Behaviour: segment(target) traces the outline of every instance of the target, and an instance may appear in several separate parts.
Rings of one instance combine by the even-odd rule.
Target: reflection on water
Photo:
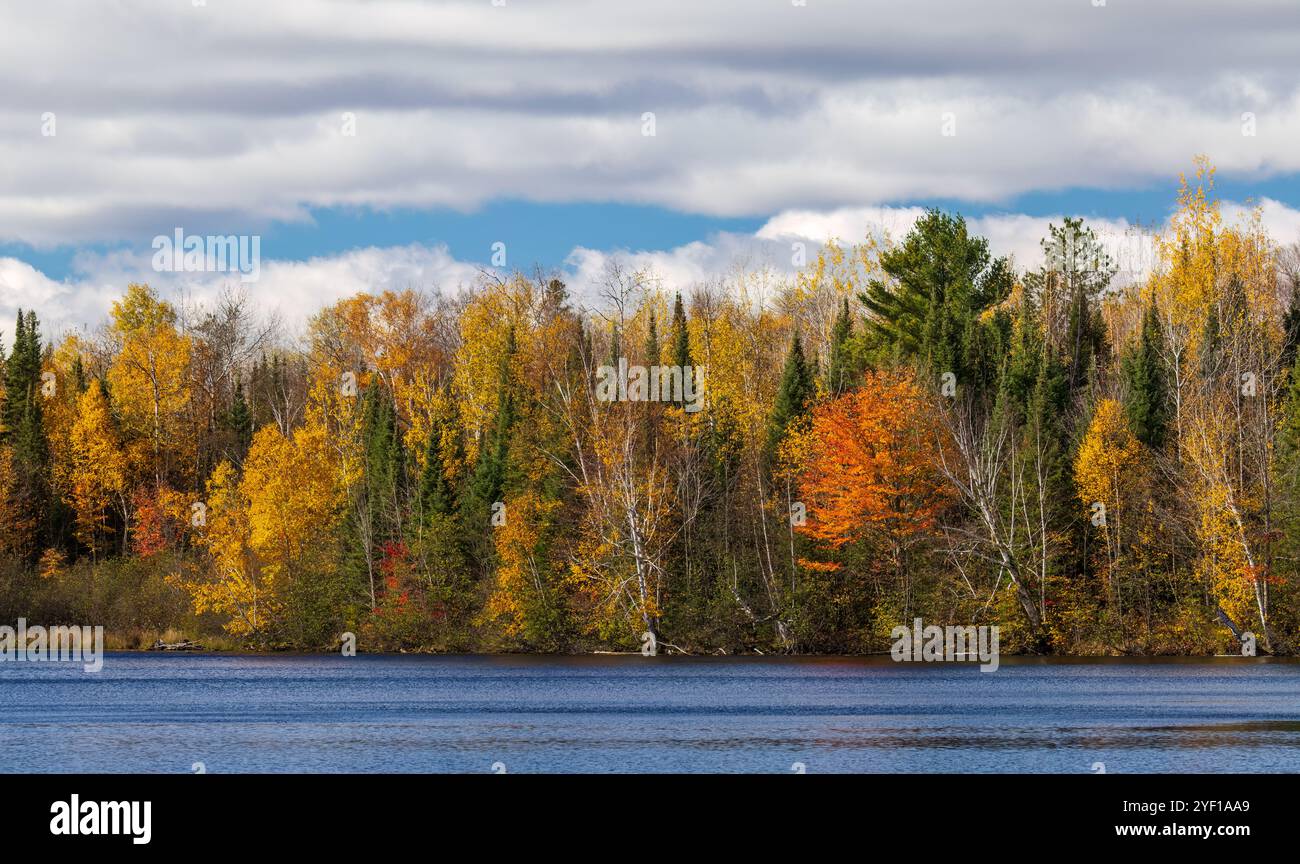
[[[209,771],[306,772],[324,771],[487,772],[499,761],[511,772],[788,772],[801,761],[809,772],[1090,772],[1094,762],[1104,762],[1107,772],[1300,772],[1300,662],[1228,658],[1133,660],[1005,659],[997,673],[982,673],[972,664],[896,664],[885,658],[413,657],[222,656],[110,654],[97,676],[68,663],[0,663],[0,771],[184,772],[201,760]]]

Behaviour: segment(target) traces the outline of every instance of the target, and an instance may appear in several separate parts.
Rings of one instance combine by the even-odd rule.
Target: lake
[[[1005,772],[1091,772],[1099,761],[1107,772],[1300,772],[1300,662],[1267,659],[1087,660],[1006,658],[993,674],[968,664],[893,663],[889,658],[498,657],[239,655],[108,653],[101,673],[87,674],[78,663],[0,662],[0,772],[193,772],[294,772],[787,772]]]

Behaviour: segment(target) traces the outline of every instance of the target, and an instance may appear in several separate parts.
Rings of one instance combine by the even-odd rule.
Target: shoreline
[[[1300,662],[1300,655],[1259,655],[1254,657],[1218,654],[1118,654],[1100,655],[1062,654],[1024,654],[1002,654],[999,662],[1026,665],[1034,663],[1169,663],[1199,661]],[[380,657],[474,658],[493,659],[515,658],[560,659],[630,658],[643,656],[638,651],[542,652],[451,652],[399,651],[359,651],[353,656]],[[796,653],[782,654],[745,653],[724,654],[663,653],[655,656],[644,656],[645,660],[752,660],[775,661],[804,660],[853,660],[890,659],[890,652],[855,654]],[[171,650],[147,648],[105,648],[104,654],[185,656],[310,657],[340,657],[339,651],[227,649]],[[907,665],[971,665],[969,660],[916,661]]]

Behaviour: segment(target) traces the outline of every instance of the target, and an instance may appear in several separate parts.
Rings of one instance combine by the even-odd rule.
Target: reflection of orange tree
[[[800,455],[803,467],[798,480],[808,519],[796,530],[837,550],[856,543],[868,543],[886,558],[889,571],[903,588],[910,577],[909,559],[915,548],[937,534],[938,516],[951,499],[951,491],[944,482],[936,460],[938,424],[931,406],[909,369],[869,374],[862,387],[815,408],[810,422],[792,435],[786,450],[788,456]],[[838,569],[841,564],[805,560],[800,563],[812,569]]]

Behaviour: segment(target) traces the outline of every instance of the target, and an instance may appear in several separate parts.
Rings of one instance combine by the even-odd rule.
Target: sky
[[[1265,225],[1281,244],[1300,240],[1300,16],[1294,0],[911,0],[905,3],[858,0],[459,0],[452,2],[266,0],[46,0],[0,7],[0,340],[20,307],[37,309],[46,336],[96,328],[129,281],[147,281],[165,296],[201,303],[237,280],[230,273],[157,271],[153,240],[174,234],[258,237],[261,267],[245,291],[294,325],[323,305],[358,291],[411,287],[452,292],[474,284],[485,269],[559,272],[579,302],[592,302],[610,260],[654,272],[666,287],[686,289],[742,269],[792,270],[792,246],[902,233],[930,205],[962,213],[997,252],[1034,267],[1048,223],[1080,215],[1116,244],[1169,218],[1181,173],[1202,153],[1217,167],[1217,189],[1230,219],[1262,206]]]

